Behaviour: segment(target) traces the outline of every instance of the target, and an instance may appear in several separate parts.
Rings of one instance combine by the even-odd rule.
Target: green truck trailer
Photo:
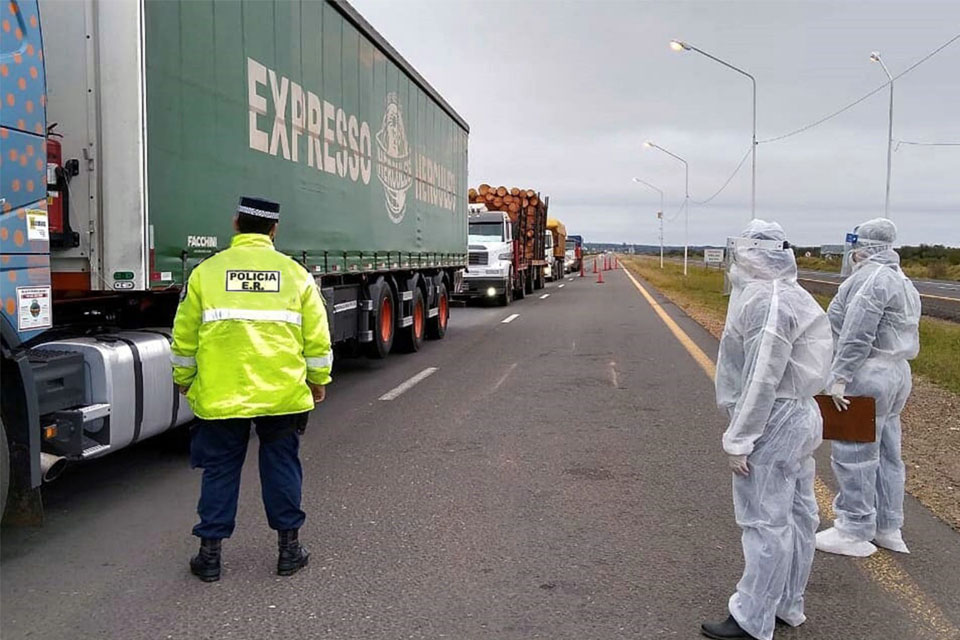
[[[314,274],[325,300],[334,340],[381,359],[394,349],[417,351],[425,337],[443,338],[449,317],[449,297],[460,289],[467,258],[467,123],[348,3],[329,0],[132,0],[127,2],[40,0],[38,24],[24,23],[46,87],[47,161],[49,237],[28,247],[49,270],[45,284],[51,311],[48,322],[20,331],[15,315],[4,316],[4,430],[14,454],[9,471],[19,489],[34,489],[67,461],[96,458],[191,419],[169,381],[168,337],[180,290],[196,263],[229,245],[234,207],[242,194],[280,201],[283,212],[275,245]],[[28,14],[36,0],[15,0]]]

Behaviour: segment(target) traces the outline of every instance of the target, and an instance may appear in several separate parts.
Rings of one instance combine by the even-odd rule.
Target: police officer
[[[241,473],[253,421],[259,438],[259,465],[263,499],[269,526],[278,531],[279,549],[277,575],[292,575],[308,564],[309,554],[299,541],[298,532],[306,517],[301,508],[302,468],[298,457],[299,439],[311,409],[325,398],[324,386],[331,381],[332,352],[327,317],[317,286],[309,273],[298,263],[274,249],[273,243],[279,220],[279,203],[257,198],[241,197],[234,222],[236,233],[229,248],[205,260],[194,269],[183,292],[174,325],[172,351],[174,378],[200,420],[191,440],[191,464],[204,469],[198,510],[199,520],[192,533],[201,539],[200,552],[190,560],[191,572],[205,582],[219,581],[221,541],[234,531]]]

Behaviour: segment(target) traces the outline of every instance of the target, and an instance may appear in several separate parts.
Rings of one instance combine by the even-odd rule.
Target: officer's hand
[[[178,385],[179,390],[180,394],[186,396],[189,390],[190,386],[188,385]]]
[[[312,393],[313,399],[316,404],[322,403],[325,399],[325,385],[319,385],[309,384]]]

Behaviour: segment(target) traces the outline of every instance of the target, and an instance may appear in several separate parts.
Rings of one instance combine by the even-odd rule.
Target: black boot
[[[705,636],[717,640],[740,639],[755,640],[754,637],[743,630],[731,615],[725,621],[717,623],[703,623],[701,627],[701,633]]]
[[[221,562],[221,540],[212,538],[202,538],[199,553],[190,560],[190,569],[193,574],[205,582],[212,582],[220,580]]]
[[[277,567],[277,574],[281,576],[289,576],[294,574],[307,565],[309,560],[309,553],[299,542],[297,529],[278,531],[278,539],[279,553]]]

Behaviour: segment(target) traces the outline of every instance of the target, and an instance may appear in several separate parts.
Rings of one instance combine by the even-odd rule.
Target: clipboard
[[[870,443],[876,441],[876,419],[875,398],[867,396],[847,396],[850,403],[849,407],[842,412],[837,410],[830,395],[816,395],[815,399],[819,407],[823,420],[823,439]]]

